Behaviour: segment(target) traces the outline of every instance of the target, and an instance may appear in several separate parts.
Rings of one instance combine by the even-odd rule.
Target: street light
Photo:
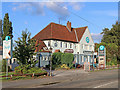
[[[51,46],[49,50],[51,54],[50,63],[50,76],[52,76],[52,49]]]
[[[92,57],[93,61],[92,59],[93,63],[93,71],[94,69],[94,54],[93,56],[94,52],[95,51],[90,52],[92,53]]]

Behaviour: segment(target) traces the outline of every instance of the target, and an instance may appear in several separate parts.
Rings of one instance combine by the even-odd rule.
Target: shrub
[[[7,61],[3,59],[2,62],[2,68],[1,66],[2,70],[0,71],[5,72],[6,72],[6,67]],[[10,66],[8,66],[8,72],[13,70],[10,69]]]
[[[57,53],[53,53],[52,58],[52,68],[54,69],[59,65],[61,64],[61,57],[62,53],[60,52],[55,52]]]
[[[66,64],[67,66],[71,68],[73,65],[73,63],[72,63],[74,59],[74,55],[70,53],[66,53],[62,54],[61,58],[61,62],[62,64]]]

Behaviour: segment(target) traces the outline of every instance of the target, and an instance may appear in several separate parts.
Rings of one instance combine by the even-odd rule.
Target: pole
[[[8,79],[8,59],[6,59],[6,79]]]
[[[52,76],[52,54],[51,52],[50,64],[50,76]]]

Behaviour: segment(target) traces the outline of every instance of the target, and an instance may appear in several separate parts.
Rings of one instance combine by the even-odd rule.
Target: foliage
[[[0,47],[2,44],[2,20],[0,20]]]
[[[52,58],[52,66],[54,70],[57,66],[57,65],[61,64],[61,57],[62,53],[60,52],[55,52],[57,53],[53,53]]]
[[[29,68],[19,66],[15,68],[15,74],[27,74],[38,73],[42,73],[47,71],[41,70],[41,69],[37,67]]]
[[[17,39],[19,40],[17,41],[15,41],[17,45],[16,44],[15,49],[13,53],[15,57],[16,59],[17,57],[18,63],[20,66],[22,66],[20,65],[27,66],[28,65],[30,67],[34,67],[37,62],[37,60],[36,62],[33,58],[34,53],[35,54],[34,52],[36,47],[36,44],[35,46],[36,41],[37,40],[33,39],[30,38],[31,34],[31,33],[27,31],[27,29],[24,31],[22,31],[22,37]]]
[[[53,53],[52,58],[52,67],[53,69],[58,68],[58,66],[62,65],[60,64],[65,64],[69,67],[71,68],[73,65],[73,63],[72,63],[74,59],[74,55],[70,53],[66,53],[56,52],[58,53]]]
[[[106,53],[107,57],[107,61],[109,61],[108,65],[109,64],[113,64],[113,63],[116,59],[120,61],[120,42],[119,44],[120,39],[119,35],[120,29],[120,25],[117,21],[115,25],[114,26],[113,24],[111,29],[106,28],[102,30],[104,31],[100,34],[103,34],[103,39],[102,37],[101,43],[96,46],[96,50],[100,45],[104,45],[106,48],[106,49],[107,55]],[[115,62],[114,64],[116,64]]]
[[[66,64],[67,66],[71,68],[73,65],[73,63],[72,63],[74,59],[74,55],[70,53],[66,53],[62,54],[61,58],[61,62],[62,64]]]
[[[9,16],[7,12],[4,17],[3,24],[3,34],[2,38],[4,41],[6,36],[10,36],[12,38],[13,37],[12,32],[13,28],[12,27],[12,22],[9,21]]]
[[[3,59],[2,62],[2,68],[1,66],[2,70],[0,71],[5,72],[6,72],[6,67],[7,61]],[[10,69],[10,66],[8,66],[8,72],[13,70]]]

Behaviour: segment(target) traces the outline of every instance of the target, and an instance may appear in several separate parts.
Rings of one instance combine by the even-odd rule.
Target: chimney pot
[[[67,27],[69,30],[69,31],[73,30],[71,28],[71,22],[68,21],[67,23]]]

